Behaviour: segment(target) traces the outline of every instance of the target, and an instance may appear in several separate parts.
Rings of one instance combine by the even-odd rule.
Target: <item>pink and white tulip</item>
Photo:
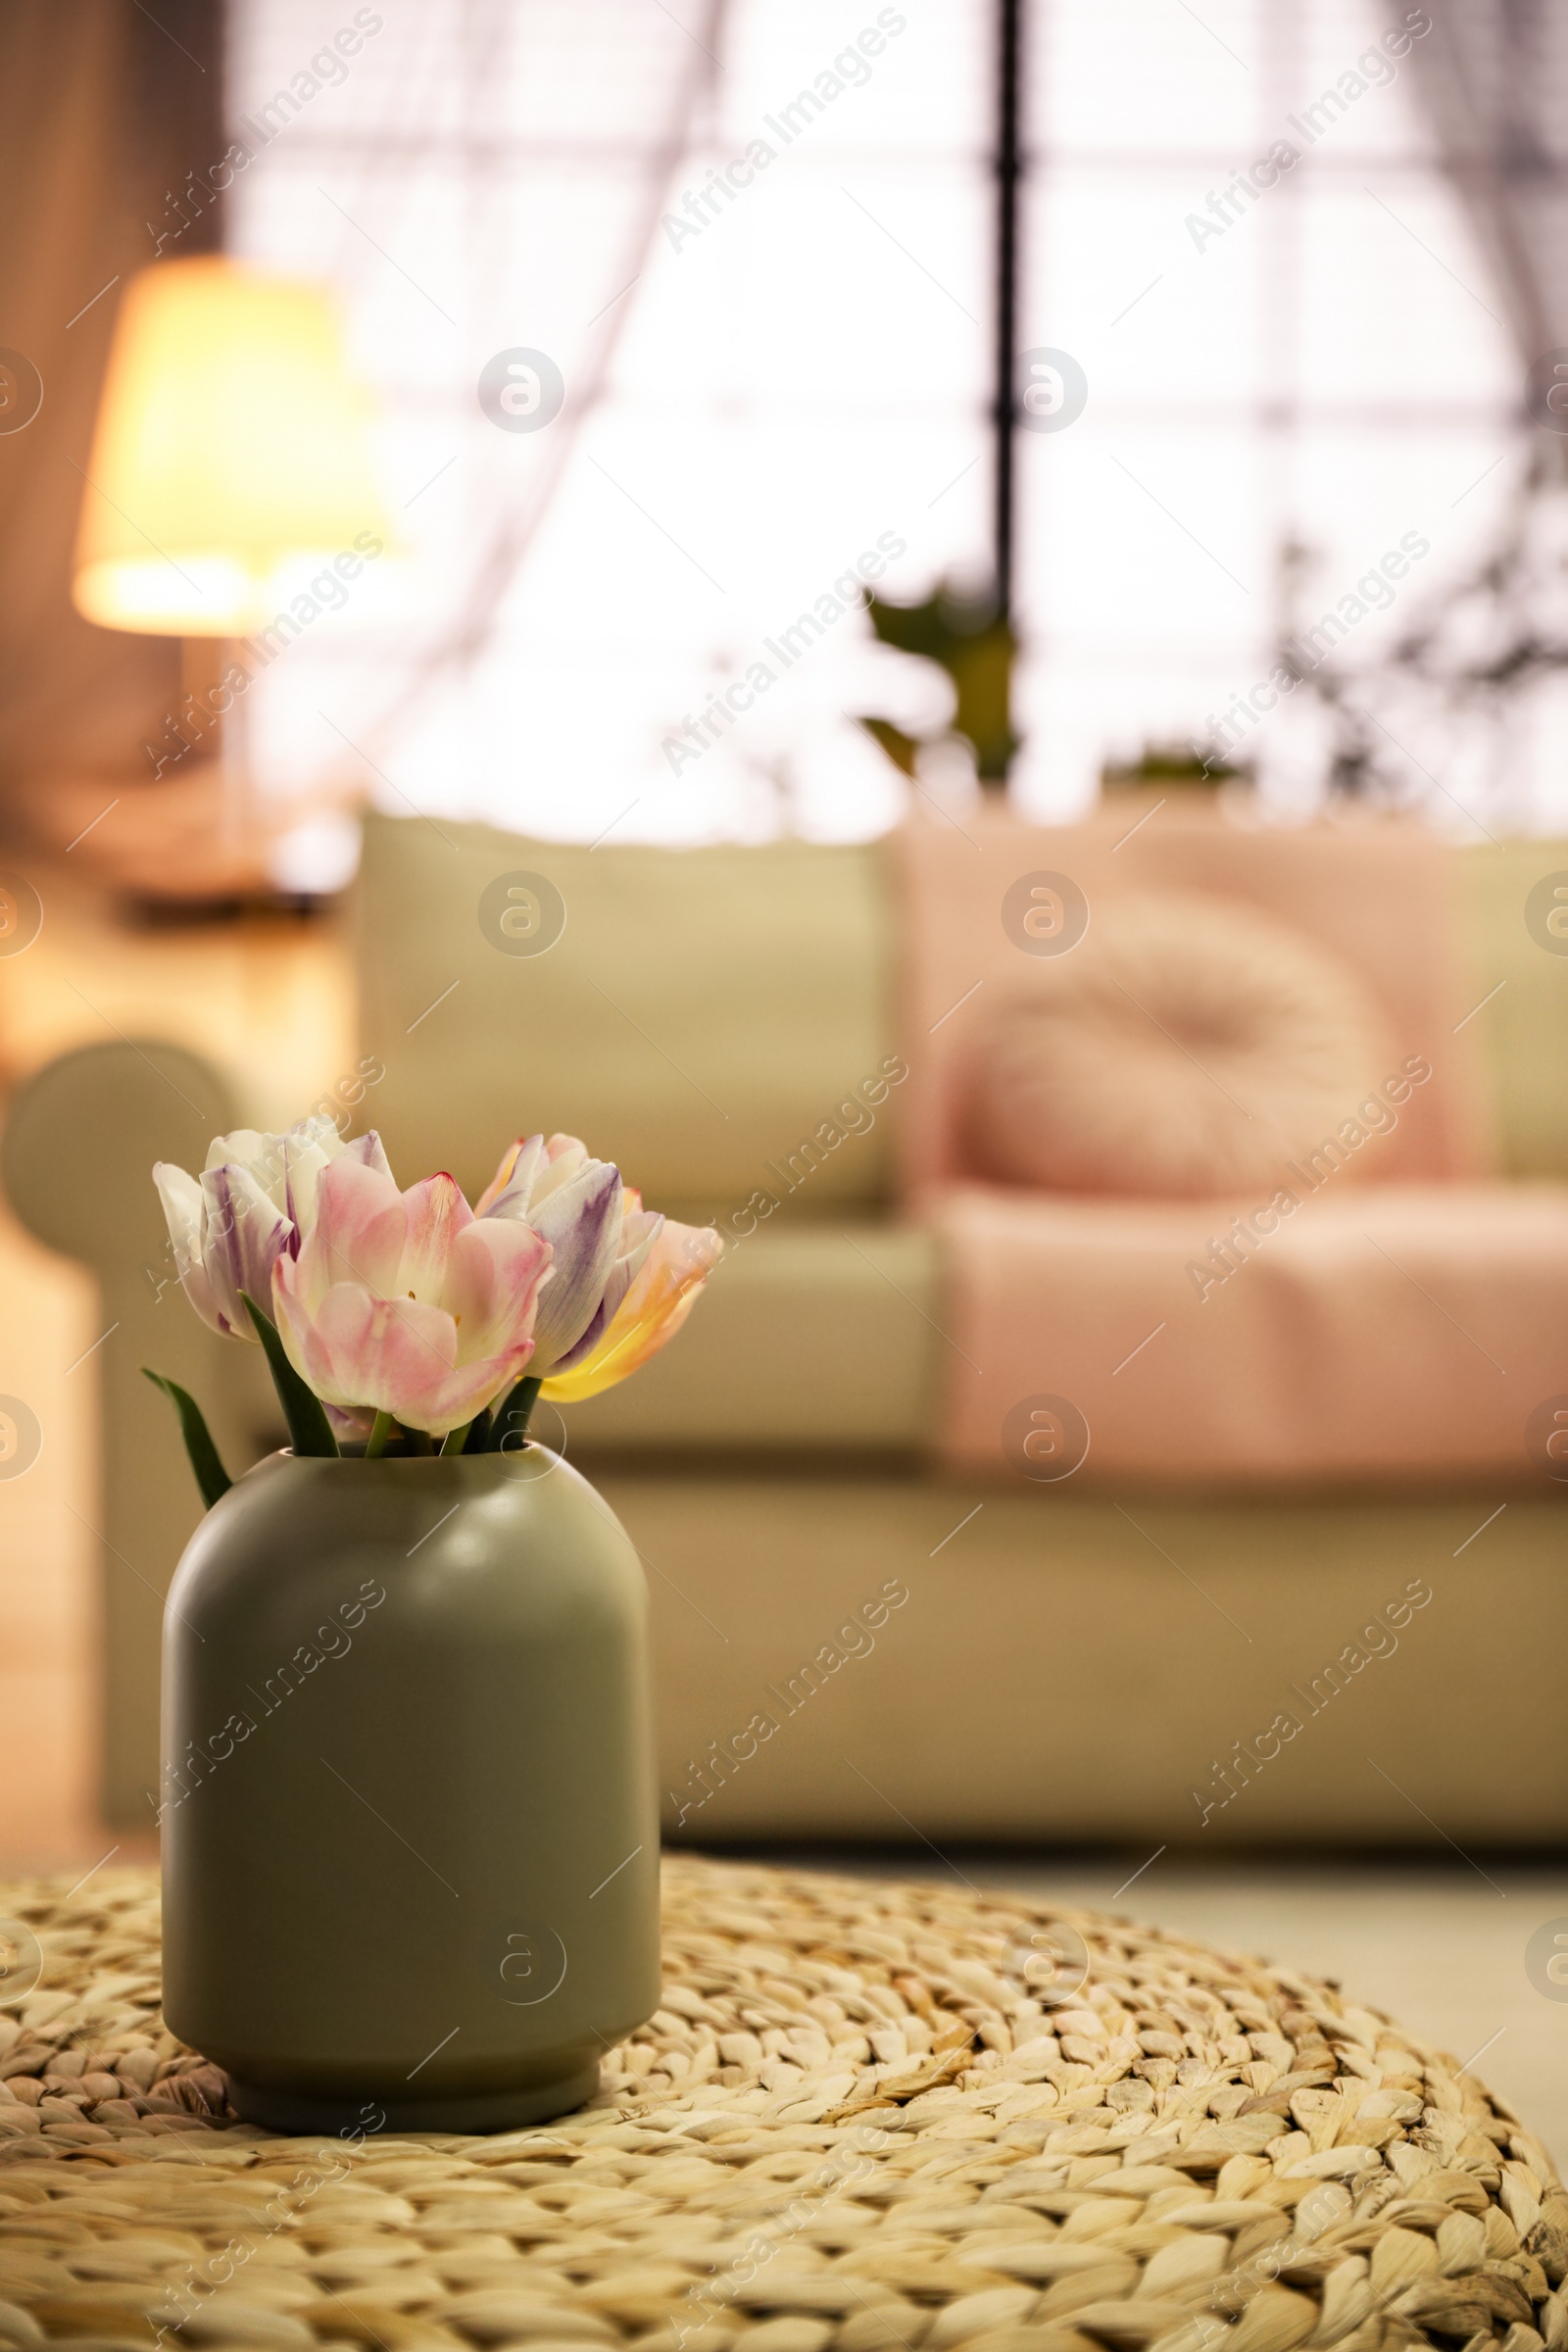
[[[324,1403],[341,1409],[369,1408],[435,1437],[466,1424],[524,1374],[535,1351],[535,1320],[551,1269],[552,1246],[531,1224],[510,1218],[474,1216],[453,1177],[440,1173],[401,1193],[389,1172],[342,1152],[320,1173],[315,1194],[313,1226],[295,1254],[279,1253],[272,1270],[272,1300],[282,1343],[296,1370]]]
[[[165,1212],[180,1285],[203,1320],[216,1331],[254,1343],[257,1337],[240,1296],[242,1290],[266,1309],[270,1297],[272,1268],[281,1256],[294,1254],[314,1223],[318,1186],[323,1170],[340,1156],[389,1174],[378,1137],[372,1132],[345,1146],[330,1118],[318,1113],[278,1136],[243,1128],[213,1140],[200,1178],[172,1163],[158,1163],[152,1172]]]

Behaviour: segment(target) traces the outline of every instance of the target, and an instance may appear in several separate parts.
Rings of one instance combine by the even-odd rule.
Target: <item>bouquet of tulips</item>
[[[317,1114],[277,1137],[243,1129],[214,1140],[200,1178],[166,1162],[154,1167],[180,1283],[193,1307],[214,1330],[264,1348],[295,1454],[332,1455],[362,1444],[364,1454],[510,1450],[521,1445],[537,1396],[564,1402],[589,1397],[632,1373],[679,1329],[723,1247],[716,1234],[648,1212],[617,1171],[570,1136],[534,1136],[510,1146],[491,1183],[471,1208],[452,1176],[441,1172],[400,1192],[375,1132],[344,1143],[330,1118]],[[147,1370],[175,1406],[199,1487],[209,1507],[231,1485],[196,1401],[182,1388]]]

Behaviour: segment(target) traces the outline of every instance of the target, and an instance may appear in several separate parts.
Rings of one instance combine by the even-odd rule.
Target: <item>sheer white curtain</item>
[[[911,596],[939,572],[984,568],[988,497],[989,26],[969,0],[427,0],[416,9],[376,0],[377,24],[337,78],[302,104],[236,184],[232,242],[244,256],[332,279],[347,304],[355,355],[382,400],[387,489],[415,555],[405,617],[381,627],[301,638],[258,690],[257,766],[281,784],[357,773],[387,808],[480,814],[547,834],[590,839],[867,834],[894,820],[904,785],[848,712],[888,707],[883,656],[850,601],[856,567]],[[355,17],[339,0],[233,0],[230,113],[251,118]],[[543,430],[502,431],[480,411],[475,385],[492,354],[542,350],[563,371],[565,406]]]

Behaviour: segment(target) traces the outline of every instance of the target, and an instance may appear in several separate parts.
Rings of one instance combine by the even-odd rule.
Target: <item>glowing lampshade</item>
[[[318,286],[271,276],[218,257],[154,265],[131,280],[122,298],[101,405],[77,537],[73,591],[75,608],[92,622],[124,630],[196,636],[241,636],[266,624],[313,574],[368,532],[384,548],[393,537],[371,468],[368,398],[349,373],[331,299]]]

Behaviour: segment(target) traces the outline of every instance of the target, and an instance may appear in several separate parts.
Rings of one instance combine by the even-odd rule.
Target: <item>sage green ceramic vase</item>
[[[165,1622],[163,1836],[165,2009],[171,2030],[225,2069],[240,2115],[277,2130],[504,2130],[566,2112],[594,2093],[602,2053],[659,2003],[658,1849],[643,1571],[628,1538],[591,1486],[542,1446],[514,1454],[363,1460],[270,1456],[221,1497],[190,1541],[170,1592]]]

